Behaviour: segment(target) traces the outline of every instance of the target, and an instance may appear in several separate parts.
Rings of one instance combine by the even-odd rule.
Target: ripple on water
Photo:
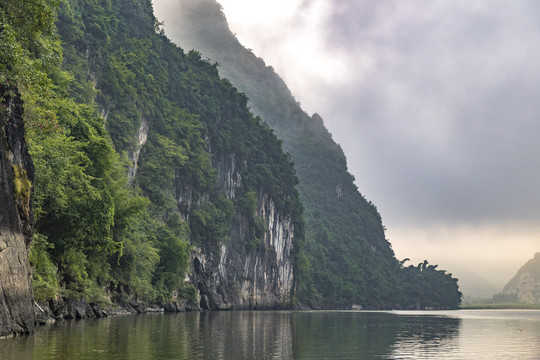
[[[354,312],[350,311],[318,312],[247,312],[188,313],[178,314],[152,314],[95,320],[61,322],[48,326],[39,327],[34,336],[13,338],[0,341],[0,359],[59,360],[77,359],[84,360],[169,360],[199,359],[206,360],[235,359],[293,359],[298,360],[341,359],[537,359],[540,352],[540,312],[522,311],[397,312]]]

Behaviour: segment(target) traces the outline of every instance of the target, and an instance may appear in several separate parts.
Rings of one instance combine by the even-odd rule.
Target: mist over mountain
[[[353,176],[348,172],[346,158],[341,148],[332,138],[319,114],[310,116],[304,112],[283,81],[264,61],[242,46],[230,31],[219,4],[212,0],[197,1],[185,0],[177,1],[154,1],[159,20],[163,20],[166,34],[181,47],[194,49],[201,52],[202,56],[218,63],[220,74],[228,78],[241,91],[246,93],[251,110],[271,126],[278,138],[282,139],[284,149],[291,154],[300,181],[298,189],[305,208],[306,228],[306,254],[310,267],[307,272],[310,276],[300,281],[300,300],[313,306],[344,306],[348,303],[357,303],[374,307],[402,301],[402,291],[407,292],[407,283],[412,280],[400,277],[412,276],[413,270],[429,269],[435,271],[434,267],[425,262],[415,267],[409,265],[410,274],[401,273],[403,265],[395,258],[390,244],[386,239],[380,215],[374,204],[364,198],[355,185]]]
[[[326,125],[347,156],[347,166],[361,192],[376,204],[388,229],[386,233],[398,258],[410,257],[416,263],[428,258],[456,274],[458,268],[467,267],[501,288],[514,273],[537,249],[540,228],[538,222],[539,149],[534,142],[538,129],[539,105],[534,99],[539,90],[540,37],[537,2],[529,0],[508,3],[490,0],[425,2],[421,0],[400,1],[310,0],[271,1],[222,0],[223,10],[233,31],[244,45],[275,68],[308,113],[318,112],[324,119]],[[174,22],[175,11],[160,11],[179,7],[176,1],[155,1],[156,9],[167,26],[191,26]],[[185,43],[190,44],[194,41],[186,37]]]
[[[464,302],[473,301],[480,299],[491,299],[493,295],[501,290],[501,288],[495,284],[492,283],[483,277],[472,271],[459,267],[455,269],[452,269],[454,275],[458,277],[460,290],[463,294]]]

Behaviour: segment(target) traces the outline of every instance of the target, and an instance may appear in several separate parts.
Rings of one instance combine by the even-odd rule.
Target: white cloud
[[[260,26],[261,28],[265,28],[278,26],[284,23],[289,23],[291,18],[297,17],[303,1],[285,0],[221,0],[219,2],[224,8],[229,23],[235,27],[239,26],[244,27]]]
[[[516,273],[518,269],[538,251],[538,239],[540,239],[540,225],[536,226],[528,223],[513,222],[515,223],[497,224],[482,223],[474,225],[466,224],[428,224],[423,227],[411,226],[401,227],[395,230],[389,230],[388,235],[398,259],[410,258],[412,264],[416,265],[426,259],[433,264],[439,264],[439,268],[449,270],[459,277],[459,270],[465,270],[474,272],[502,288]]]
[[[254,53],[263,57],[266,63],[275,67],[280,75],[287,79],[287,84],[292,90],[294,94],[299,94],[306,110],[313,112],[318,110],[317,106],[322,100],[322,96],[318,96],[313,93],[314,88],[323,88],[330,84],[346,83],[350,78],[351,60],[358,67],[371,65],[370,58],[352,60],[344,49],[331,49],[326,40],[329,23],[333,11],[331,3],[325,0],[304,1],[300,0],[278,1],[270,1],[264,0],[252,1],[223,0],[219,2],[223,7],[232,31],[236,33],[246,47],[253,49]],[[313,97],[301,95],[311,93]]]

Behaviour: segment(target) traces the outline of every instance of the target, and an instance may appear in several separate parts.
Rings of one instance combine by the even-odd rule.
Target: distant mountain
[[[540,252],[535,254],[534,258],[530,260],[521,267],[516,274],[505,286],[502,293],[498,297],[504,297],[522,303],[540,303]]]
[[[492,283],[483,277],[472,271],[465,269],[453,268],[453,274],[459,278],[459,284],[460,290],[463,294],[465,301],[480,299],[491,299],[494,294],[500,291],[500,287]]]
[[[314,307],[334,308],[349,307],[354,304],[367,308],[392,308],[457,307],[461,300],[456,281],[447,273],[426,262],[405,268],[395,257],[390,244],[386,239],[381,217],[376,207],[361,194],[354,183],[354,178],[348,171],[346,158],[341,148],[332,138],[319,114],[310,116],[304,112],[282,79],[260,58],[244,47],[230,30],[220,5],[214,0],[159,0],[159,9],[167,10],[156,14],[159,19],[164,20],[166,35],[184,49],[197,49],[203,57],[219,64],[219,72],[250,99],[248,104],[252,112],[268,124],[283,143],[283,148],[291,155],[299,181],[298,190],[303,204],[306,224],[305,250],[306,260],[301,258],[298,297],[301,303]]]

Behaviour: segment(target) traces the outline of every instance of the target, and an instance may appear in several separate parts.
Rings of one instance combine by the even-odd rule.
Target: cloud
[[[474,2],[436,1],[428,5],[419,1],[397,2],[340,2],[329,23],[334,25],[328,35],[328,46],[335,47],[338,52],[347,51],[350,72],[348,83],[328,84],[324,90],[330,98],[322,112],[329,128],[348,154],[350,167],[357,177],[360,189],[376,202],[386,215],[398,221],[454,220],[471,221],[490,219],[494,221],[517,217],[533,220],[540,216],[538,182],[540,178],[540,148],[534,144],[539,129],[540,107],[535,99],[540,89],[540,52],[537,26],[524,4],[515,3],[509,8],[500,2]],[[356,58],[372,66],[355,68]]]
[[[328,84],[344,83],[349,75],[347,51],[342,49],[329,49],[327,36],[329,16],[333,13],[332,3],[326,0],[281,0],[277,1],[263,0],[254,1],[242,0],[221,0],[230,26],[238,35],[243,45],[253,50],[256,55],[263,57],[266,63],[276,68],[281,76],[287,79],[287,83],[293,93],[308,94],[312,88],[323,88]],[[308,96],[302,96],[304,108],[313,113],[321,108],[317,105],[326,98],[322,92],[317,96],[313,92]]]
[[[519,267],[534,256],[534,252],[529,251],[536,247],[540,233],[540,227],[521,222],[508,224],[503,228],[490,224],[477,224],[473,226],[466,224],[428,224],[424,227],[408,226],[389,231],[389,236],[397,257],[401,259],[410,258],[410,264],[416,265],[426,259],[433,264],[438,264],[440,268],[449,270],[459,278],[463,274],[471,270],[491,280],[501,289],[516,273]],[[488,239],[490,243],[486,245],[485,241],[478,241],[479,238]],[[510,246],[513,251],[508,251]],[[436,238],[440,241],[432,241]]]
[[[540,249],[538,227],[540,216],[540,149],[537,138],[540,133],[540,103],[536,99],[540,91],[540,23],[531,9],[533,2],[476,1],[436,1],[428,3],[417,1],[362,2],[348,2],[345,11],[336,12],[329,23],[336,24],[328,36],[328,44],[340,50],[346,48],[352,70],[348,84],[329,84],[325,90],[330,98],[323,113],[327,125],[346,152],[351,170],[361,191],[379,207],[398,256],[419,256],[452,265],[466,263],[495,282],[507,281],[520,265]],[[356,70],[353,66],[356,58],[370,58],[373,66]]]

